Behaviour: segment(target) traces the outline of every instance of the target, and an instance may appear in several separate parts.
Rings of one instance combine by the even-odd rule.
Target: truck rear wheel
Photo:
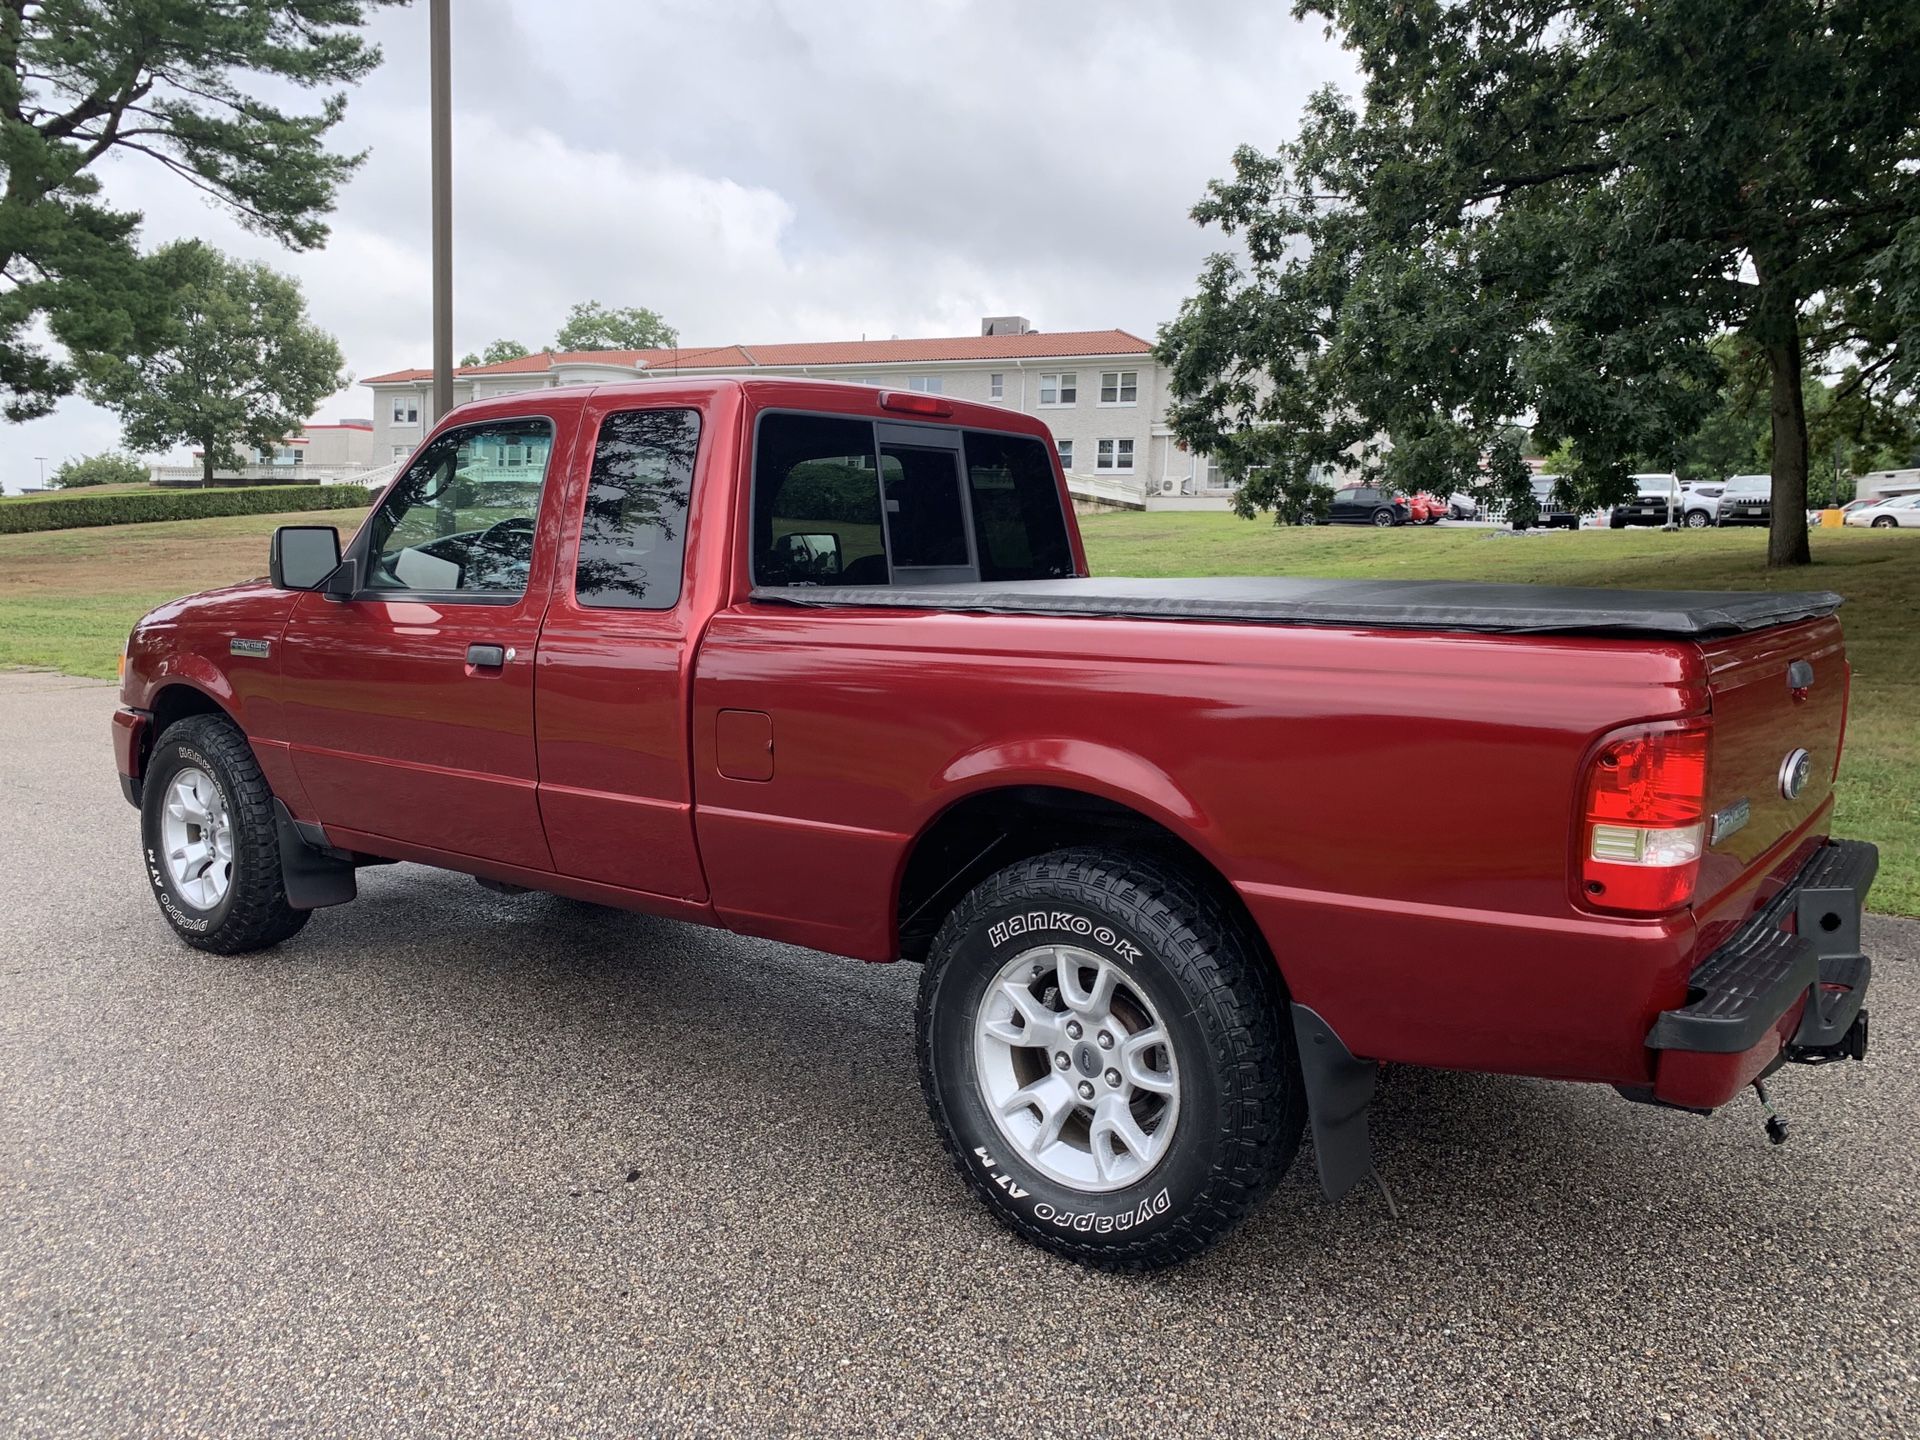
[[[1277,971],[1222,903],[1177,867],[1139,854],[1084,847],[1015,863],[984,881],[946,918],[930,950],[919,993],[918,1030],[923,1092],[943,1142],[964,1179],[1006,1225],[1034,1244],[1103,1269],[1147,1270],[1193,1258],[1223,1238],[1268,1191],[1297,1153],[1305,1117],[1304,1091]]]
[[[163,914],[182,941],[195,948],[223,955],[264,949],[290,937],[304,926],[312,912],[287,905],[270,790],[243,735],[225,716],[195,715],[170,726],[156,742],[142,782],[142,834],[145,868]]]

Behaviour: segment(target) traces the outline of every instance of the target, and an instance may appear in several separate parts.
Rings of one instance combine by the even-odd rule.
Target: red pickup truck
[[[1289,1165],[1308,1125],[1330,1198],[1373,1174],[1366,1115],[1378,1064],[1391,1062],[1607,1083],[1631,1099],[1705,1113],[1787,1063],[1863,1056],[1867,1033],[1860,914],[1876,851],[1827,836],[1850,682],[1834,595],[1617,592],[1501,585],[1260,579],[1141,581],[1090,577],[1055,451],[1038,420],[939,396],[806,381],[664,379],[476,401],[446,416],[343,550],[332,528],[288,527],[274,536],[269,577],[160,606],[132,631],[113,737],[124,793],[141,811],[145,867],[163,915],[189,946],[231,954],[287,941],[318,907],[352,899],[357,867],[401,860],[878,961],[924,961],[918,1016],[922,1084],[937,1128],[967,1183],[1021,1236],[1082,1261],[1136,1270],[1192,1256],[1227,1232]]]

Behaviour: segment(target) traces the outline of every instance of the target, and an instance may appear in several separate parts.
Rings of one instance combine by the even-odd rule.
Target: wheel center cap
[[[1083,1041],[1076,1048],[1073,1054],[1075,1068],[1084,1076],[1091,1078],[1099,1074],[1102,1068],[1102,1061],[1100,1053],[1093,1044]]]

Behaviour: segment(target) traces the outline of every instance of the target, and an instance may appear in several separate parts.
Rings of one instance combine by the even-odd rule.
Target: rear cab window
[[[1074,574],[1071,544],[1048,446],[1039,437],[838,416],[768,412],[758,422],[753,475],[752,573],[755,585],[902,585],[1052,578]]]

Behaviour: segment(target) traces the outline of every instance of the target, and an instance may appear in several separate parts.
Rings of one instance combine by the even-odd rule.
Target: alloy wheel
[[[161,835],[169,876],[180,899],[197,910],[215,910],[232,886],[234,828],[224,796],[209,774],[191,765],[177,772],[168,787],[161,823]]]
[[[1137,1183],[1166,1156],[1179,1114],[1180,1081],[1170,1033],[1147,997],[1113,961],[1077,947],[1054,945],[1027,950],[1004,965],[987,990],[976,1021],[975,1054],[983,1100],[1002,1137],[1048,1178],[1082,1192],[1109,1191]]]

